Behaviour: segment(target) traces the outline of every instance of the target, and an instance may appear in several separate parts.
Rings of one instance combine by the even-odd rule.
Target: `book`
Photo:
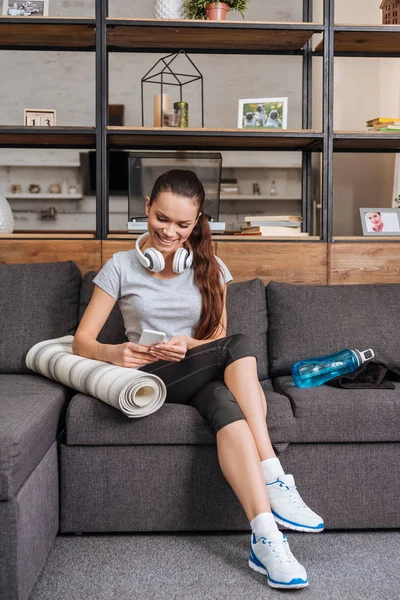
[[[389,125],[386,127],[378,128],[374,128],[370,131],[379,132],[393,132],[400,131],[400,124],[399,126],[395,126]]]
[[[237,236],[260,236],[262,235],[261,231],[251,232],[244,231],[240,232],[235,232],[234,235]]]
[[[309,232],[302,232],[297,228],[286,227],[272,226],[260,226],[259,231],[262,236],[273,236],[271,237],[277,236],[282,237],[286,236],[295,237],[297,236],[302,237],[309,236]]]
[[[245,226],[241,227],[241,230],[250,230],[257,229],[262,226],[280,227],[295,228],[301,228],[301,222],[277,221],[261,221],[257,222],[255,221],[251,221]]]
[[[260,216],[246,216],[245,221],[259,222],[264,221],[268,222],[271,221],[295,221],[302,222],[302,217],[295,215],[262,215]]]
[[[389,121],[387,122],[379,123],[373,126],[372,129],[375,130],[375,129],[380,130],[378,129],[384,128],[388,126],[395,126],[400,127],[400,121]]]
[[[376,125],[376,124],[392,122],[393,121],[400,121],[400,117],[393,118],[379,117],[380,118],[375,118],[370,120],[366,122],[367,126],[368,127],[372,127]]]

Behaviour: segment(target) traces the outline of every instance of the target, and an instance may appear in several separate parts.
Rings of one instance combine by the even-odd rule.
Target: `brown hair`
[[[188,240],[193,252],[193,262],[195,281],[200,291],[202,299],[202,309],[200,319],[194,334],[195,339],[208,339],[215,335],[221,334],[218,330],[224,306],[224,290],[220,279],[222,270],[213,253],[210,229],[207,218],[203,211],[205,196],[204,187],[194,172],[187,170],[173,169],[162,174],[155,182],[150,198],[150,207],[160,194],[164,191],[193,200],[198,207],[198,213],[202,212]]]

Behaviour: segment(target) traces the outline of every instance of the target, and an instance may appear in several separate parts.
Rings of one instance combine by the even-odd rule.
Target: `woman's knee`
[[[208,384],[192,398],[191,403],[209,423],[214,431],[216,433],[228,424],[245,418],[233,395],[226,386],[223,381],[213,381]]]
[[[233,362],[242,358],[251,356],[252,357],[256,357],[255,345],[252,339],[245,334],[240,333],[234,334],[227,337],[223,347],[225,353],[226,367]]]

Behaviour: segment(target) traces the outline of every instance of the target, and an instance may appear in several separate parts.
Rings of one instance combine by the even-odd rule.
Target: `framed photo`
[[[282,98],[269,98],[239,99],[238,122],[238,128],[263,129],[287,129],[288,101],[288,97]]]
[[[363,231],[363,235],[368,236],[386,236],[395,235],[400,236],[400,209],[378,208],[360,208],[360,214]]]
[[[25,17],[30,16],[48,16],[49,8],[49,0],[3,0],[3,15],[13,16],[16,17],[21,16]]]
[[[40,127],[55,126],[56,124],[56,111],[51,109],[24,109],[24,125],[27,126],[42,126]]]

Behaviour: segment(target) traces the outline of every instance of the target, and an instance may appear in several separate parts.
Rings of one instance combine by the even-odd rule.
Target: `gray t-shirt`
[[[124,320],[126,335],[130,342],[137,343],[143,330],[150,329],[165,332],[167,340],[176,335],[186,335],[192,337],[200,319],[201,311],[201,294],[194,281],[194,268],[188,268],[182,273],[171,279],[160,279],[151,275],[139,262],[136,249],[116,253],[105,264],[94,279],[94,283],[117,300]],[[216,257],[223,270],[221,274],[221,281],[227,283],[233,279],[230,272],[222,261]]]

